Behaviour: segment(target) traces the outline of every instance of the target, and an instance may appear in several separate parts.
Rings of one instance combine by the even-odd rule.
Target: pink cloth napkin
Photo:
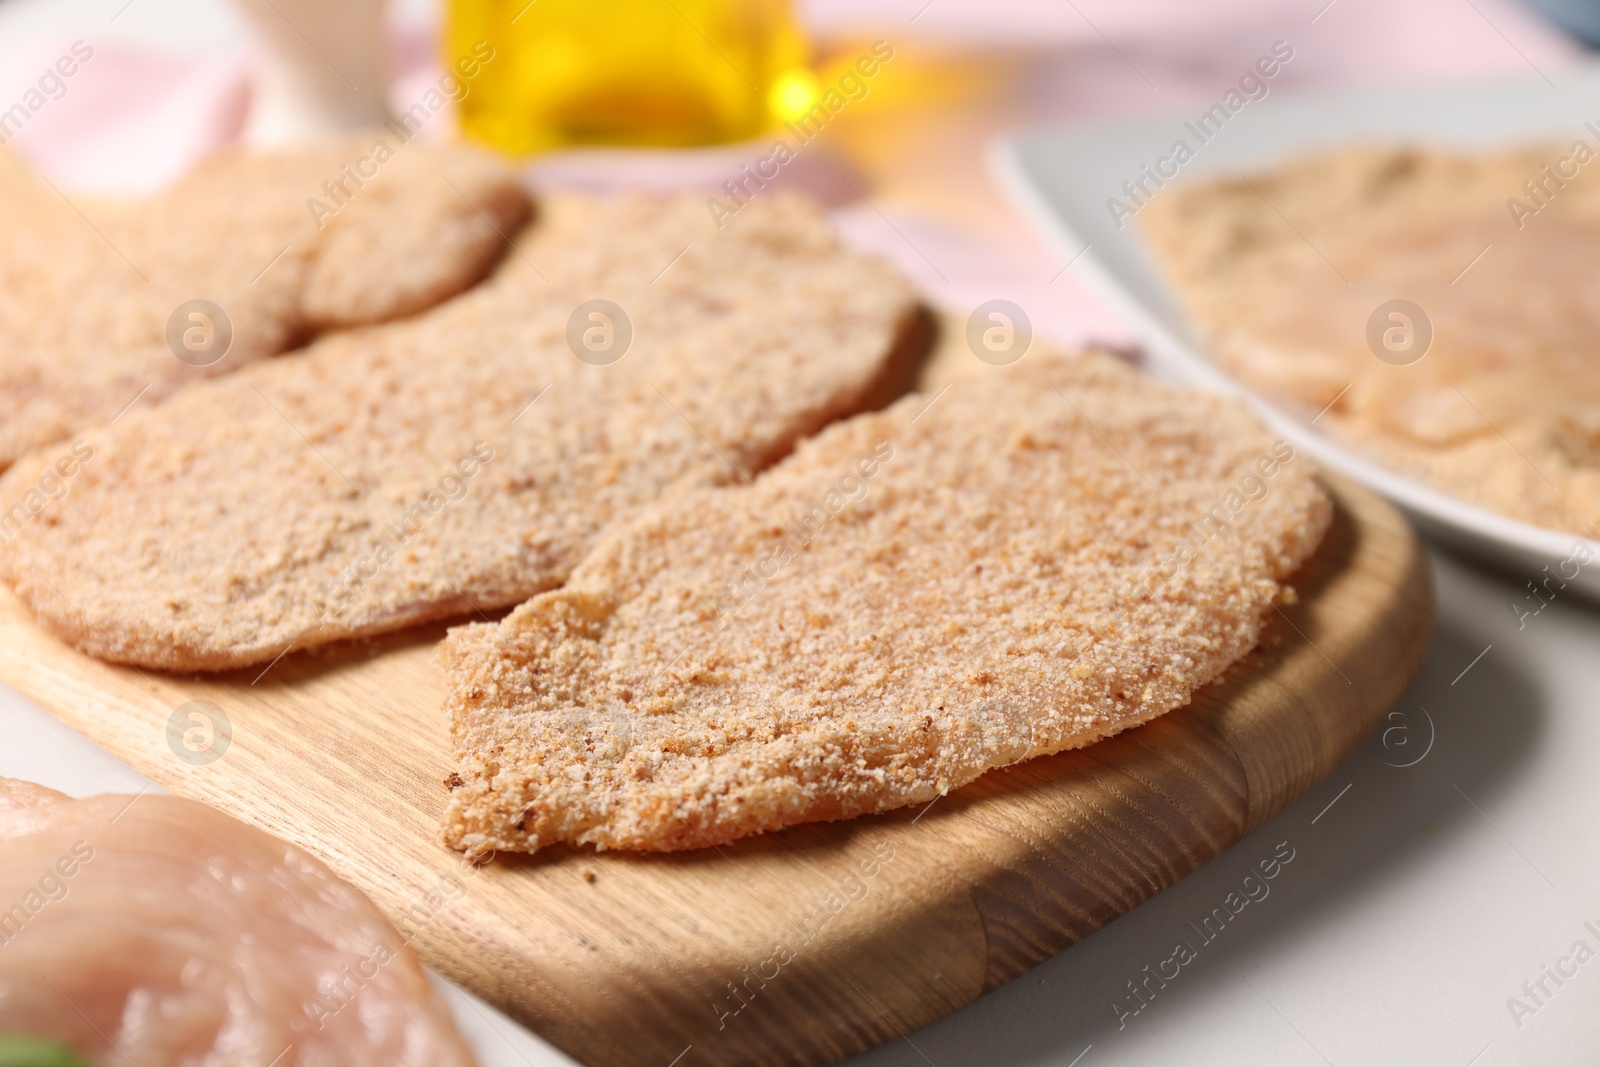
[[[152,49],[106,40],[90,26],[78,32],[48,33],[6,42],[0,50],[0,110],[0,136],[0,140],[59,186],[90,194],[121,195],[144,193],[169,182],[198,159],[237,138],[248,106],[249,66],[243,49],[213,56],[165,55]]]
[[[1290,41],[1296,56],[1272,85],[1275,94],[1312,86],[1451,80],[1557,71],[1580,53],[1576,46],[1511,0],[1331,0],[1081,0],[1067,5],[1019,0],[808,0],[799,10],[818,39],[886,39],[908,56],[981,47],[1014,56],[1015,79],[972,111],[964,128],[907,148],[908,159],[875,185],[848,168],[837,155],[808,147],[801,165],[785,169],[784,180],[824,197],[852,242],[887,256],[909,274],[935,303],[959,310],[999,296],[1031,310],[1038,333],[1064,341],[1130,342],[1129,332],[1061,271],[1063,264],[1011,213],[980,162],[986,140],[1010,127],[1101,116],[1168,111],[1215,97],[1276,40]],[[237,140],[249,107],[251,55],[247,42],[211,53],[136,46],[107,36],[98,25],[21,36],[0,46],[0,109],[23,103],[23,121],[0,122],[0,135],[62,188],[97,194],[140,193],[158,187],[210,152]],[[686,153],[579,152],[544,157],[529,168],[537,182],[598,187],[626,184],[703,188],[709,193],[767,146],[761,143]],[[435,19],[413,16],[390,22],[391,97],[401,106],[438,78]],[[79,40],[94,52],[67,77],[48,77]]]

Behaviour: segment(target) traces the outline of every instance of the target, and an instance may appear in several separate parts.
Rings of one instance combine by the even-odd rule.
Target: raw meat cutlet
[[[1254,646],[1283,583],[1316,548],[1331,518],[1331,503],[1314,472],[1237,402],[1150,382],[1106,356],[1034,357],[1007,373],[956,381],[940,396],[916,395],[829,428],[749,486],[697,491],[666,502],[611,530],[561,589],[535,596],[498,623],[455,628],[441,647],[457,761],[444,825],[447,843],[471,853],[535,849],[559,841],[650,851],[701,847],[780,827],[925,803],[997,766],[1090,743],[1180,706]]]
[[[897,396],[909,379],[919,314],[911,290],[883,264],[839,249],[824,214],[805,202],[775,196],[718,232],[700,199],[639,197],[549,205],[491,281],[413,320],[330,336],[304,351],[189,388],[157,409],[138,409],[82,440],[94,457],[0,551],[0,573],[48,626],[94,656],[175,670],[221,669],[272,660],[287,650],[514,603],[561,583],[608,522],[679,485],[737,481],[768,465],[826,423]],[[569,322],[578,306],[598,297],[625,307],[634,336],[624,356],[608,366],[580,360],[569,346]],[[16,501],[38,484],[55,454],[41,450],[0,479],[0,501]],[[579,315],[576,327],[603,345],[604,323]],[[614,315],[613,340],[626,331]]]
[[[365,896],[300,849],[192,801],[162,796],[100,796],[79,801],[29,783],[0,778],[0,897],[10,908],[0,915],[0,1034],[50,1039],[97,1063],[168,1067],[206,1063],[293,1067],[380,1063],[397,1067],[467,1067],[474,1062],[411,948]]]
[[[0,156],[0,334],[7,339],[0,361],[0,470],[34,447],[60,441],[83,427],[109,421],[137,397],[142,404],[157,402],[185,384],[227,372],[300,343],[310,333],[410,315],[479,281],[508,247],[500,231],[514,232],[530,208],[510,169],[475,149],[402,143],[388,130],[279,154],[232,153],[203,163],[174,186],[142,202],[95,205],[64,197],[29,175],[10,157]],[[203,298],[222,307],[233,327],[232,345],[217,362],[198,367],[209,352],[180,361],[167,343],[168,321],[180,304]],[[342,181],[350,194],[336,213],[311,212],[310,197],[334,207],[324,181]],[[393,156],[380,165],[371,149],[380,140],[391,146]],[[376,176],[348,178],[346,165]]]
[[[1600,318],[1600,185],[1556,177],[1590,159],[1590,148],[1551,142],[1480,155],[1458,150],[1357,146],[1306,156],[1258,174],[1192,183],[1160,192],[1137,216],[1220,363],[1249,383],[1297,409],[1359,450],[1444,492],[1520,520],[1593,537],[1600,517],[1600,369],[1592,354]],[[1392,306],[1407,300],[1422,314]]]

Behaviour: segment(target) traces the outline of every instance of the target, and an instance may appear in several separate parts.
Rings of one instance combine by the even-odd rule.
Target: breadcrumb
[[[529,205],[510,168],[482,152],[462,146],[401,143],[387,130],[264,155],[235,150],[204,162],[175,185],[143,201],[96,204],[74,196],[72,202],[26,173],[14,158],[0,152],[0,334],[7,340],[0,362],[0,471],[33,448],[68,439],[74,433],[112,420],[129,404],[153,405],[188,383],[214,377],[291,348],[315,333],[411,315],[478,282],[507,248],[501,232],[514,232],[528,216]],[[169,348],[168,325],[179,306],[200,298],[221,307],[232,330],[232,345],[185,362]],[[340,170],[365,158],[374,173],[358,189]],[[369,161],[373,144],[384,137],[397,148],[381,166]],[[348,199],[328,196],[322,183],[342,179]],[[340,209],[312,212],[311,198]]]
[[[536,596],[499,622],[455,628],[441,647],[460,786],[448,795],[444,839],[469,853],[536,850],[559,840],[617,849],[672,850],[707,846],[754,833],[928,802],[996,767],[1093,742],[1178,707],[1256,645],[1275,595],[1318,544],[1331,518],[1331,502],[1315,474],[1236,402],[1150,382],[1106,356],[1028,359],[1006,374],[955,382],[935,404],[919,394],[828,428],[750,485],[686,492],[609,531],[563,588]]]
[[[607,524],[678,486],[742,482],[830,421],[882,403],[905,390],[917,351],[918,306],[909,286],[882,263],[841,250],[821,209],[790,197],[772,197],[718,231],[699,197],[639,197],[541,204],[541,220],[516,239],[518,249],[485,284],[411,320],[334,334],[305,350],[190,387],[157,408],[135,408],[109,428],[84,435],[94,453],[69,486],[0,551],[0,572],[47,627],[101,658],[172,670],[214,670],[272,661],[287,651],[509,605],[560,584]],[[578,313],[593,298],[611,301],[631,323],[632,341],[608,366],[578,358],[568,330],[623,330]],[[0,479],[0,500],[19,499],[56,457],[48,451],[30,456]]]

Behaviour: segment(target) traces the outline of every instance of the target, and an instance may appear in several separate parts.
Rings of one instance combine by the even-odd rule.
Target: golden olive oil
[[[494,50],[460,103],[461,123],[466,136],[516,155],[573,145],[681,146],[718,143],[752,137],[811,106],[817,86],[806,66],[807,45],[784,0],[449,0],[445,61],[453,67],[458,57],[482,54],[482,41]]]

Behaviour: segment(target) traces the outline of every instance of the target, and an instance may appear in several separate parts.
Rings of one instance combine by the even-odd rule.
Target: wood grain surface
[[[443,626],[286,658],[269,669],[190,679],[107,665],[80,655],[37,628],[10,593],[0,594],[0,677],[173,793],[199,799],[305,847],[371,895],[427,961],[588,1064],[650,1065],[826,1063],[883,1042],[954,1010],[1068,946],[1208,862],[1319,781],[1358,746],[1419,671],[1433,624],[1429,570],[1413,534],[1393,508],[1350,483],[1334,482],[1339,514],[1327,541],[1295,583],[1302,599],[1273,622],[1267,641],[1188,707],[1093,747],[1000,770],[926,808],[796,829],[697,852],[645,856],[559,848],[470,868],[439,843],[438,826],[448,768],[442,675],[431,659]],[[195,699],[212,702],[232,729],[181,743]]]

